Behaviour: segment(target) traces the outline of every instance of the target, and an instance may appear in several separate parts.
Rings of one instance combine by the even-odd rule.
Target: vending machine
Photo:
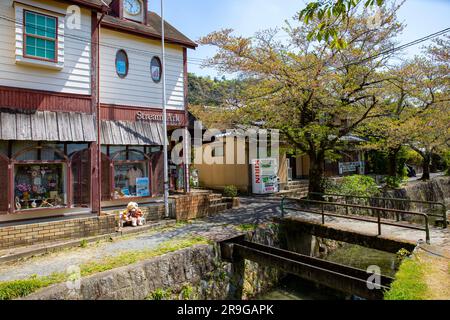
[[[253,159],[252,162],[252,190],[254,194],[271,194],[279,192],[278,169],[278,163],[277,159]]]

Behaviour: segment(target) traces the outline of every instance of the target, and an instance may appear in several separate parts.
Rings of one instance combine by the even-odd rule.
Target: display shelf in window
[[[14,191],[15,209],[18,211],[41,208],[61,208],[67,206],[67,202],[65,168],[65,164],[59,164],[16,164],[14,167],[14,178],[15,186]]]

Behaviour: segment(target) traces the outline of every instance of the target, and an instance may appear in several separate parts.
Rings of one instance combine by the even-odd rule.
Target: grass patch
[[[90,262],[80,266],[81,277],[84,277],[121,267],[133,264],[138,262],[197,245],[209,243],[204,237],[189,237],[165,241],[155,248],[150,250],[124,252],[116,256],[107,257],[97,262]],[[10,300],[26,296],[40,289],[59,283],[61,283],[68,280],[69,275],[65,273],[59,272],[46,276],[33,276],[28,279],[0,282],[0,300]]]
[[[400,267],[399,271],[396,275],[396,279],[392,284],[390,290],[385,293],[384,300],[426,300],[428,288],[425,281],[425,274],[424,265],[419,262],[415,256],[409,259],[405,259]]]
[[[150,294],[146,299],[147,300],[165,300],[170,299],[170,298],[172,294],[170,290],[158,289],[157,289],[151,293]]]
[[[256,224],[243,224],[236,226],[236,229],[243,232],[254,231],[257,229],[258,225]]]

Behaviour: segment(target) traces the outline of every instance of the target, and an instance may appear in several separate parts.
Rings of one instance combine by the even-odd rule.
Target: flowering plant
[[[21,183],[16,186],[17,190],[24,193],[25,192],[30,192],[31,190],[31,185],[25,183]]]

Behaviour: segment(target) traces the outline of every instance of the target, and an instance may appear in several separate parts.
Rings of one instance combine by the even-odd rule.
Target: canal
[[[296,276],[288,275],[280,281],[277,287],[270,291],[257,297],[256,300],[339,300],[358,299],[354,297],[345,293],[330,289],[302,279]],[[333,262],[342,264],[365,270],[370,266],[378,266],[383,275],[394,277],[398,269],[399,265],[396,255],[355,245],[345,244],[340,247],[328,255],[325,259]]]

